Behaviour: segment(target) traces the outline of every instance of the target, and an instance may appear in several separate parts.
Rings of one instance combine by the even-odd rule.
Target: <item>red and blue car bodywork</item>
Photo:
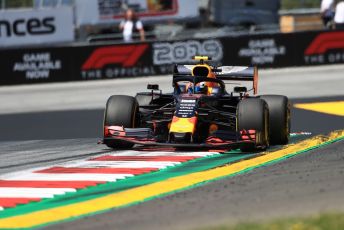
[[[114,140],[144,146],[165,146],[187,148],[231,149],[246,145],[255,145],[257,148],[257,132],[253,129],[238,129],[237,120],[238,112],[237,108],[240,101],[253,97],[257,92],[258,71],[256,67],[237,67],[227,66],[215,67],[205,63],[206,57],[198,57],[201,63],[194,65],[176,65],[174,70],[173,83],[174,88],[172,93],[165,94],[160,91],[158,85],[147,85],[151,92],[138,93],[135,98],[138,104],[138,108],[135,115],[135,127],[125,127],[120,124],[112,125],[104,125],[104,142]],[[242,86],[236,86],[232,92],[227,92],[226,87],[226,83],[235,82],[252,82],[252,88],[248,89]],[[254,95],[249,97],[250,90]]]

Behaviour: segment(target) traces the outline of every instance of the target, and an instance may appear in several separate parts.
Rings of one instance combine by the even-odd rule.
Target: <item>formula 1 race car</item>
[[[175,65],[172,82],[174,92],[165,94],[159,89],[159,85],[148,85],[149,92],[139,93],[134,97],[119,95],[112,95],[107,102],[104,117],[104,136],[103,143],[109,147],[116,149],[131,148],[135,145],[142,146],[166,146],[180,148],[234,149],[239,148],[243,151],[252,151],[263,150],[272,145],[288,144],[290,131],[290,106],[288,98],[284,96],[274,95],[257,96],[258,71],[256,67],[221,66],[217,67],[210,64],[210,58],[206,56],[196,56],[197,65]],[[249,83],[252,88],[248,90],[244,83]],[[229,93],[226,86],[234,87]]]

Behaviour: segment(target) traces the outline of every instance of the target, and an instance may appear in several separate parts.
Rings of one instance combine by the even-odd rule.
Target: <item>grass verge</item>
[[[266,222],[261,222],[241,223],[234,226],[229,225],[225,225],[203,228],[198,230],[344,230],[344,213],[324,213],[326,214],[321,214],[313,217],[297,218],[280,219]]]

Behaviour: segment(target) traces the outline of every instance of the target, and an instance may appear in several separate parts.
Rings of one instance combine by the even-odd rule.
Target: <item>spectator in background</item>
[[[131,9],[127,9],[126,13],[125,18],[120,24],[119,27],[123,34],[123,38],[125,42],[131,42],[133,39],[133,33],[137,31],[140,35],[140,40],[143,41],[145,40],[145,33],[142,22],[137,18],[133,10]]]
[[[321,14],[324,26],[327,28],[329,28],[331,27],[331,23],[334,17],[334,4],[335,6],[334,0],[322,0],[321,5]]]
[[[335,16],[334,18],[335,28],[338,29],[344,29],[344,1],[338,1],[338,2],[336,6]]]

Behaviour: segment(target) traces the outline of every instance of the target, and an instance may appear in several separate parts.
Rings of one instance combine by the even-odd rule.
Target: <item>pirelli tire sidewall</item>
[[[135,98],[130,96],[120,95],[113,95],[107,101],[105,110],[104,115],[104,126],[122,126],[126,128],[132,128],[136,127],[138,123],[139,114],[139,106]],[[118,149],[129,148],[133,147],[133,144],[120,141],[116,140],[105,140],[104,142],[108,147]]]
[[[245,152],[252,151],[263,150],[269,147],[269,111],[267,103],[263,100],[259,98],[248,98],[242,100],[238,103],[237,112],[237,131],[248,130],[256,130],[256,139],[254,147],[249,145],[247,146],[243,145],[240,149]]]
[[[291,116],[290,111],[290,104],[289,100],[286,96],[278,95],[263,95],[259,97],[264,100],[268,105],[269,109],[270,131],[270,145],[284,145],[289,142],[290,132],[290,120]]]

